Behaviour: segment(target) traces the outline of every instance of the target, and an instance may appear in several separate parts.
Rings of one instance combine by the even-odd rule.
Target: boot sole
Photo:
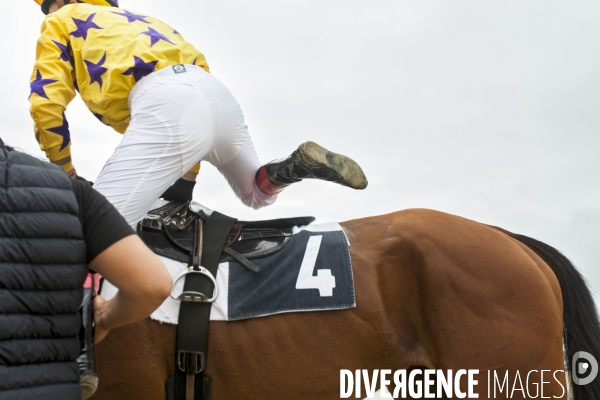
[[[329,151],[316,143],[308,141],[299,146],[296,152],[297,161],[300,165],[304,164],[313,170],[319,170],[321,175],[327,177],[327,180],[336,182],[349,187],[360,190],[365,189],[368,184],[367,178],[359,165],[349,157]]]

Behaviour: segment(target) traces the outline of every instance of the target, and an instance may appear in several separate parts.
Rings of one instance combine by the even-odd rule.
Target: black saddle
[[[194,246],[194,233],[196,218],[206,221],[212,210],[192,201],[186,202],[172,201],[164,206],[150,211],[138,225],[138,234],[141,238],[155,253],[168,258],[185,263],[189,262]],[[239,255],[246,259],[260,258],[278,252],[286,246],[291,238],[292,232],[292,227],[307,225],[314,221],[315,217],[297,217],[260,221],[236,221],[227,237],[220,261],[230,261],[234,259],[241,261]]]

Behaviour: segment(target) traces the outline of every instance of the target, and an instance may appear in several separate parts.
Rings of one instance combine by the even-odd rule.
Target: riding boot
[[[368,182],[360,166],[349,157],[331,152],[317,144],[309,141],[302,144],[287,158],[271,162],[261,167],[256,174],[256,185],[263,193],[271,195],[278,193],[291,184],[306,179],[316,179],[334,182],[355,189],[363,189],[367,187]]]
[[[192,196],[194,187],[197,182],[183,179],[184,178],[179,178],[176,182],[169,187],[160,197],[168,201],[180,201],[184,202],[192,200]]]

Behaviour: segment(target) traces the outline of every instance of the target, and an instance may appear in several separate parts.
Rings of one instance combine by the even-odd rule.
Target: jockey
[[[155,18],[119,8],[116,0],[35,0],[47,16],[42,24],[31,81],[30,107],[37,139],[50,161],[61,166],[73,179],[78,175],[71,159],[71,137],[64,110],[78,91],[88,108],[101,122],[124,134],[122,141],[104,167],[94,185],[119,211],[133,227],[142,219],[157,198],[174,182],[183,176],[193,188],[200,161],[206,160],[215,166],[227,179],[237,196],[248,206],[259,208],[273,203],[281,189],[290,184],[308,178],[332,181],[356,189],[366,188],[367,181],[360,167],[350,158],[330,152],[313,142],[303,143],[291,156],[261,167],[240,107],[228,89],[210,73],[205,57],[173,28]]]

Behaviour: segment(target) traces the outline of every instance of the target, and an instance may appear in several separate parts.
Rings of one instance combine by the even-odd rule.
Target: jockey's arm
[[[64,24],[54,15],[49,15],[42,24],[41,35],[38,40],[36,50],[36,60],[31,78],[30,111],[34,124],[35,134],[41,148],[51,162],[60,166],[74,178],[75,172],[71,158],[70,145],[70,132],[64,111],[69,103],[75,96],[75,88],[73,78],[72,56],[69,50],[70,36]]]

